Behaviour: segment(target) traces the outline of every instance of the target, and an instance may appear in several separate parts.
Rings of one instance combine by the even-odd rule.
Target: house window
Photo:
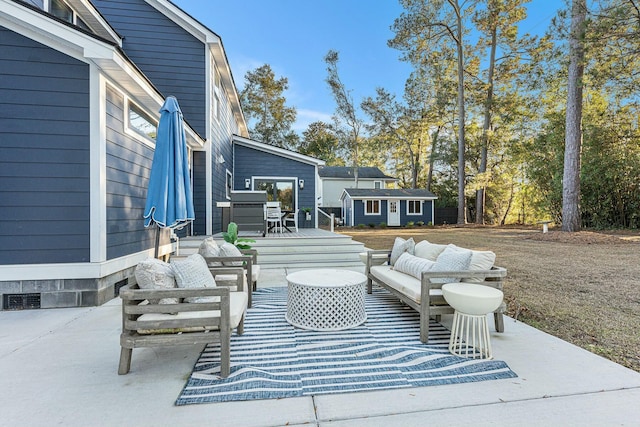
[[[382,181],[374,181],[374,189],[381,189],[382,187]]]
[[[422,215],[422,201],[418,200],[408,200],[407,203],[407,214],[410,215]]]
[[[380,215],[380,200],[365,200],[365,215]]]
[[[132,102],[128,101],[128,118],[129,128],[135,131],[139,134],[151,139],[155,141],[157,132],[157,123],[153,118]]]
[[[67,3],[62,0],[50,0],[49,12],[54,16],[88,31],[91,31],[90,27],[79,16]]]
[[[227,168],[226,173],[226,197],[229,201],[231,198],[231,194],[233,186],[232,185],[232,174]]]

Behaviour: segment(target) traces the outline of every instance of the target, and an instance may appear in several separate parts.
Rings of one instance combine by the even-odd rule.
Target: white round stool
[[[492,353],[487,320],[487,314],[497,309],[503,301],[503,292],[497,289],[479,284],[463,283],[449,283],[442,286],[443,296],[449,305],[455,309],[449,346],[449,350],[452,354],[468,358],[491,359]]]

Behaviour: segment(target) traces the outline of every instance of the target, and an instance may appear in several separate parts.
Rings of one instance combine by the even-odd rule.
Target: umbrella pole
[[[159,234],[160,227],[156,224],[155,243],[155,249],[154,258],[158,259],[159,245],[159,239],[160,235]]]

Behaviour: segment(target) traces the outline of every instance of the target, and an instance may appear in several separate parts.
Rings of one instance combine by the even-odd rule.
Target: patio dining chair
[[[280,206],[271,206],[270,207],[268,203],[265,208],[266,212],[267,230],[275,229],[275,232],[283,233],[283,229],[282,214]]]
[[[292,223],[295,229],[296,233],[298,232],[298,219],[299,209],[296,209],[295,211],[287,215],[284,219],[284,225],[286,226],[291,223]]]

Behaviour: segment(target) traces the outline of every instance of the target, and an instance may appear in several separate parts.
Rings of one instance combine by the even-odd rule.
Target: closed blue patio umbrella
[[[159,246],[159,228],[178,228],[195,219],[191,190],[186,141],[183,122],[183,116],[178,103],[175,97],[171,96],[166,99],[160,110],[161,115],[156,136],[156,145],[152,164],[144,213],[145,227],[156,224],[155,256],[157,259]]]

